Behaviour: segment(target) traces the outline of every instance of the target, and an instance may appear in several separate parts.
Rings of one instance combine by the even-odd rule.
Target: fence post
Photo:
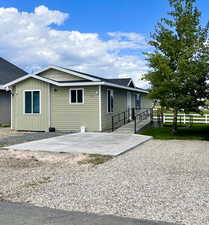
[[[137,131],[135,130],[137,130],[136,125],[136,115],[134,118],[134,133],[136,134]]]
[[[114,130],[114,116],[112,116],[112,133]]]
[[[130,120],[130,108],[128,108],[128,112],[127,116],[128,118],[127,119],[129,123]]]
[[[205,118],[205,122],[207,125],[208,121],[208,117],[206,113]]]
[[[124,126],[126,123],[126,112],[124,112]]]
[[[134,120],[135,116],[135,108],[132,108],[132,120]]]
[[[150,120],[151,118],[151,123],[153,123],[154,119],[153,107],[152,109],[151,107],[150,112],[150,118],[151,116]]]
[[[186,114],[184,112],[184,124],[186,124]]]

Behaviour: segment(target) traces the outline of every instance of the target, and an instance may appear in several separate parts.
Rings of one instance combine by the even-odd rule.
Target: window
[[[107,90],[107,112],[112,113],[114,108],[114,104],[113,106],[114,103],[113,102],[114,98],[113,100],[114,96],[113,95],[113,90],[109,90],[111,89]]]
[[[25,103],[24,110],[25,114],[36,114],[40,113],[40,91],[25,91],[24,94],[25,92],[24,99],[25,99]]]
[[[136,104],[135,102],[136,106],[136,109],[141,109],[141,95],[140,94],[136,94]]]
[[[70,104],[83,104],[84,102],[84,89],[70,89]]]

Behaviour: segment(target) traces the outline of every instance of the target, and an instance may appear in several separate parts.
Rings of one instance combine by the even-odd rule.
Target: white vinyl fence
[[[209,114],[199,115],[201,114],[186,114],[180,113],[182,114],[178,114],[178,122],[184,124],[191,123],[192,120],[192,123],[201,124],[209,124]],[[173,118],[174,114],[172,113],[164,113],[163,116],[163,123],[168,123],[173,122]],[[156,113],[153,118],[156,122],[158,120],[158,116],[156,116]]]

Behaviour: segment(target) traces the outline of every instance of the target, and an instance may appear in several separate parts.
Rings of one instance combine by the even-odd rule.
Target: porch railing
[[[132,120],[133,120],[135,113],[135,108],[130,108],[132,109],[129,109],[123,112],[121,112],[112,116],[112,132],[118,128],[128,123]]]
[[[134,116],[134,131],[136,134],[138,130],[137,125],[141,123],[142,121],[150,119],[150,122],[154,121],[153,120],[153,109],[151,108],[146,108],[148,109],[144,109],[139,112],[139,113]]]

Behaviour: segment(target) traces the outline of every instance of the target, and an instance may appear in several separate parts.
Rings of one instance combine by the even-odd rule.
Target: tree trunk
[[[175,134],[177,133],[177,125],[178,111],[176,110],[174,110],[174,116],[173,120],[172,133]]]

